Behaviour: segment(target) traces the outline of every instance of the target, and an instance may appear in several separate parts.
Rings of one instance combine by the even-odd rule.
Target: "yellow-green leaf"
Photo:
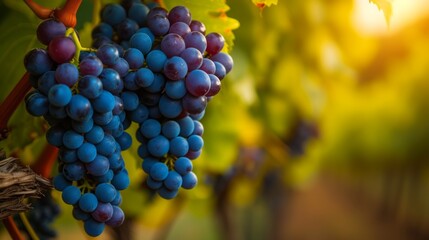
[[[274,4],[275,5],[277,5],[278,1],[279,0],[252,0],[253,4],[254,4],[259,8],[269,7]]]
[[[378,8],[384,12],[385,18],[388,25],[390,24],[390,20],[392,13],[392,4],[391,0],[370,0],[370,2],[376,5],[377,5]]]

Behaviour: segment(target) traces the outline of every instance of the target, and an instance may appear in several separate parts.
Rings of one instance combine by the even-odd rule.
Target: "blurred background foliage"
[[[182,191],[177,199],[170,201],[159,199],[142,186],[144,180],[135,146],[124,154],[133,184],[124,196],[124,209],[127,215],[127,221],[123,228],[103,235],[100,239],[130,236],[137,239],[429,239],[429,113],[429,44],[429,7],[424,0],[409,1],[403,0],[392,1],[391,14],[385,4],[391,1],[373,1],[375,5],[366,0],[292,0],[274,1],[236,0],[232,1],[214,0],[195,1],[179,0],[163,0],[168,8],[181,4],[188,6],[195,17],[205,22],[209,32],[218,31],[227,37],[228,49],[234,58],[235,64],[233,71],[223,82],[220,94],[210,102],[203,123],[205,144],[203,154],[194,164],[200,181],[198,187],[191,191]],[[22,61],[25,52],[38,45],[34,32],[39,22],[21,1],[3,0],[0,4],[0,64],[1,80],[0,99],[4,98],[24,72]],[[30,117],[21,105],[9,125],[12,131],[9,138],[0,144],[10,153],[17,154],[29,165],[35,160],[46,142],[43,136],[46,126],[42,120]],[[90,33],[93,26],[93,1],[86,0],[79,11],[77,29],[84,45],[90,46]],[[82,238],[78,224],[72,220],[70,207],[63,205],[63,213],[55,225],[60,233],[60,239]],[[43,5],[53,7],[61,5],[62,1],[37,0]]]

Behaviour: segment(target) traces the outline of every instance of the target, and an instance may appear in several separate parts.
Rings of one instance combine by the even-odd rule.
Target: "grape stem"
[[[12,217],[10,216],[2,220],[3,222],[3,224],[6,228],[11,238],[15,240],[24,240],[24,239],[17,227]]]
[[[82,47],[82,46],[74,28],[68,28],[66,32],[66,36],[71,36],[76,47],[76,50],[74,58],[73,56],[72,62],[73,64],[77,65],[79,64],[80,52],[83,51],[96,51],[96,50],[89,48]]]
[[[25,213],[21,212],[20,214],[19,212],[19,216],[23,224],[26,229],[32,240],[38,240],[40,239],[31,225],[26,216]]]
[[[7,125],[9,120],[21,102],[24,98],[26,94],[31,88],[31,84],[29,80],[30,73],[26,72],[21,79],[5,99],[0,105],[0,113],[1,111],[0,120],[0,140],[3,140],[7,138],[8,132]]]
[[[43,20],[50,18],[56,18],[66,26],[69,27],[75,27],[77,21],[76,14],[83,0],[67,0],[62,8],[50,9],[42,6],[32,0],[24,0],[28,7],[34,12],[36,16]]]

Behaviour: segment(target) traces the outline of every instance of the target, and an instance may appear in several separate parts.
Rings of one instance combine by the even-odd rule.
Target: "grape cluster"
[[[43,197],[32,202],[33,209],[28,213],[28,219],[32,226],[34,230],[41,239],[51,239],[56,237],[57,233],[51,225],[53,221],[60,213],[60,208],[58,204],[54,200],[49,192]]]
[[[177,195],[179,188],[192,189],[197,183],[197,176],[192,172],[193,166],[192,161],[200,155],[204,142],[202,136],[204,128],[200,121],[204,115],[208,101],[221,90],[221,81],[233,67],[233,60],[228,54],[221,52],[224,46],[225,41],[222,35],[217,33],[210,33],[206,35],[206,29],[203,23],[192,19],[191,14],[185,6],[176,6],[168,12],[165,8],[155,7],[151,9],[138,1],[125,1],[121,4],[109,4],[105,6],[101,13],[102,22],[92,31],[93,47],[101,48],[106,47],[117,48],[124,64],[128,63],[129,71],[123,71],[124,91],[129,96],[129,101],[135,103],[134,108],[125,109],[127,120],[140,124],[135,138],[141,143],[138,150],[138,155],[143,159],[142,168],[148,174],[147,183],[148,187],[157,191],[160,196],[167,199],[173,198]]]
[[[37,35],[40,42],[47,45],[47,49],[33,49],[25,56],[24,63],[26,70],[30,73],[34,90],[27,95],[25,100],[27,111],[34,116],[43,116],[50,126],[46,134],[48,143],[59,148],[59,174],[53,178],[54,188],[62,192],[62,198],[64,202],[73,206],[73,215],[76,219],[84,221],[85,231],[91,236],[96,236],[102,233],[106,224],[110,226],[118,226],[124,221],[124,212],[120,209],[121,199],[120,191],[126,189],[129,184],[129,178],[120,152],[131,146],[131,136],[125,132],[122,122],[126,114],[123,109],[129,109],[128,98],[122,90],[123,86],[120,74],[114,69],[119,63],[119,54],[116,48],[102,47],[94,53],[82,54],[79,65],[71,63],[77,50],[74,41],[66,35],[66,27],[52,18],[41,23],[37,30]]]

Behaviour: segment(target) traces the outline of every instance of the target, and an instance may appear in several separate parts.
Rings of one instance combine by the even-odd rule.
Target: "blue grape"
[[[93,115],[93,119],[96,124],[103,126],[109,123],[113,118],[113,114],[110,110],[109,112],[101,113],[96,113]]]
[[[140,88],[136,83],[136,72],[129,72],[124,78],[124,86],[126,90],[129,90],[134,91],[139,89]]]
[[[191,135],[188,139],[189,146],[189,150],[193,151],[197,151],[201,150],[204,144],[203,138],[201,136],[197,135]]]
[[[72,93],[69,87],[63,84],[56,84],[49,90],[48,97],[50,104],[51,104],[58,107],[63,107],[67,105],[70,101],[72,97]]]
[[[164,122],[162,125],[162,134],[169,139],[172,139],[178,136],[180,132],[180,126],[176,121],[170,120],[171,121]]]
[[[210,83],[211,85],[210,77],[204,71],[200,70],[195,70],[191,72],[186,76],[185,84],[187,89],[189,93],[197,97],[203,96],[207,94],[210,89]]]
[[[103,90],[103,84],[100,79],[94,76],[88,75],[87,76],[83,76],[80,80],[78,84],[78,89],[81,95],[82,95],[90,99],[93,99],[99,97]]]
[[[122,170],[114,176],[111,182],[112,185],[118,190],[123,190],[127,188],[128,188],[129,184],[130,184],[130,180],[128,175],[126,171]]]
[[[64,164],[64,166],[62,172],[65,178],[71,181],[78,181],[82,179],[84,177],[85,173],[85,168],[83,164],[79,162],[74,162],[72,163]]]
[[[197,159],[201,154],[202,150],[198,150],[200,151],[189,151],[185,156],[192,160]]]
[[[138,152],[139,157],[144,159],[145,158],[150,155],[149,154],[149,153],[147,149],[146,144],[141,144],[138,148],[137,154]]]
[[[165,62],[164,69],[164,73],[166,77],[172,80],[176,80],[183,79],[186,75],[188,71],[188,68],[186,62],[181,57],[173,56],[173,57],[169,59]]]
[[[63,189],[62,194],[62,200],[66,203],[70,205],[74,205],[74,204],[78,203],[79,199],[81,198],[81,194],[80,190],[76,186],[70,185]]]
[[[161,157],[168,153],[170,147],[169,144],[169,140],[163,136],[161,135],[159,135],[154,138],[150,139],[148,142],[148,149],[149,153],[156,157]]]
[[[79,94],[75,95],[73,95],[69,103],[66,108],[67,113],[70,118],[76,121],[85,121],[89,119],[93,116],[93,110],[91,106],[91,104],[88,99],[83,96]]]
[[[167,60],[167,56],[162,51],[158,50],[151,50],[146,57],[146,61],[148,68],[154,72],[160,72],[163,70],[165,63]]]
[[[130,47],[135,48],[139,50],[144,54],[146,54],[151,50],[152,46],[152,41],[150,37],[145,33],[140,32],[133,35],[130,40]]]
[[[139,105],[139,99],[137,94],[133,92],[127,91],[123,92],[122,91],[121,98],[123,101],[124,105],[124,109],[128,111],[132,111],[136,109]]]
[[[174,171],[169,171],[167,178],[164,181],[164,183],[165,187],[171,190],[177,190],[181,187],[182,183],[182,178],[180,174],[173,170]]]
[[[99,37],[102,36],[112,39],[113,37],[113,30],[112,26],[106,23],[102,22],[95,26],[91,33],[92,38],[94,39]]]
[[[137,69],[141,67],[144,63],[144,57],[143,53],[139,50],[135,48],[130,48],[126,50],[124,54],[124,58],[128,63],[130,68],[133,69]]]
[[[94,123],[93,119],[89,119],[89,120],[81,122],[76,121],[72,121],[72,126],[73,130],[74,130],[79,133],[86,133],[90,131],[93,127]]]
[[[55,78],[57,83],[61,83],[66,85],[70,87],[77,83],[79,76],[79,72],[76,66],[70,63],[64,63],[60,65],[59,65],[55,71]]]
[[[90,218],[90,214],[87,213],[81,210],[78,205],[76,205],[73,207],[72,214],[75,219],[84,221]]]
[[[88,219],[84,221],[84,229],[87,234],[92,237],[96,237],[100,235],[104,230],[105,226],[105,224],[97,221],[92,218],[88,218]]]
[[[152,178],[153,177],[148,176],[147,180],[146,181],[148,187],[154,190],[158,189],[162,187],[163,183],[162,181],[157,181]]]
[[[162,198],[167,199],[172,199],[176,197],[178,193],[178,190],[171,190],[165,187],[161,187],[161,188],[157,190],[157,192]]]
[[[117,193],[115,188],[112,184],[108,183],[100,183],[102,184],[98,184],[95,189],[95,194],[99,201],[103,202],[108,203],[112,202],[115,198]]]
[[[169,98],[178,100],[182,98],[186,95],[187,90],[186,89],[185,83],[183,80],[180,80],[176,81],[167,81],[165,85],[165,93]]]
[[[126,18],[126,12],[124,8],[121,5],[117,4],[108,4],[102,9],[101,16],[102,21],[107,23],[111,25],[111,26],[115,26],[121,22]]]
[[[158,160],[152,157],[145,157],[143,160],[142,164],[142,168],[145,172],[149,174],[154,164],[159,163],[161,163]],[[163,164],[162,162],[161,164]],[[161,179],[160,181],[162,181]],[[167,169],[168,171],[168,168]]]
[[[121,77],[125,77],[128,73],[130,68],[128,62],[123,58],[119,58],[119,59],[116,64],[109,66],[113,69],[117,71],[120,76]],[[123,84],[121,80],[121,84],[123,88]]]
[[[178,117],[182,112],[182,105],[180,101],[178,100],[174,100],[165,95],[162,95],[159,102],[159,110],[160,112],[164,117],[172,119]]]
[[[63,142],[64,146],[70,149],[77,149],[83,144],[84,138],[82,135],[72,130],[69,130],[65,132],[63,136]]]
[[[59,147],[63,145],[63,138],[65,131],[61,126],[57,125],[56,125],[52,127],[46,132],[46,138],[48,143],[54,146],[55,146]]]
[[[207,58],[203,58],[203,61],[201,67],[200,65],[200,69],[207,73],[208,74],[214,74],[216,72],[216,68],[215,63],[211,60]]]
[[[190,159],[185,157],[179,157],[174,163],[174,168],[179,174],[183,176],[187,174],[192,171],[193,167],[193,165]]]
[[[63,191],[64,189],[72,184],[72,182],[66,178],[65,178],[63,174],[58,174],[52,179],[52,183],[55,189],[59,191]]]
[[[116,70],[109,68],[105,68],[100,75],[100,79],[103,85],[103,89],[115,95],[117,95],[121,93],[123,89],[123,83],[119,74]]]
[[[36,116],[42,116],[49,112],[49,106],[48,99],[43,95],[37,92],[35,92],[28,95],[29,96],[25,102],[26,104],[26,109],[31,115]]]
[[[164,88],[166,80],[162,74],[157,73],[155,74],[154,75],[154,80],[152,84],[148,87],[147,86],[144,90],[150,93],[161,93]]]
[[[105,175],[101,176],[92,176],[92,179],[98,183],[106,183],[110,182],[113,178],[114,174],[112,170],[110,168]]]
[[[131,147],[132,143],[132,139],[130,135],[128,133],[124,132],[118,137],[114,139],[116,139],[116,140],[119,144],[122,151],[123,151]]]
[[[172,139],[171,139],[170,143],[170,147],[169,152],[172,154],[177,157],[181,157],[185,156],[187,152],[188,152],[190,147],[187,140],[184,138],[179,136]]]
[[[155,163],[154,163],[151,168],[149,174],[154,180],[159,181],[164,181],[167,177],[169,173],[168,167],[163,163],[159,162]]]
[[[155,77],[153,73],[150,69],[146,68],[140,68],[136,73],[135,83],[139,86],[142,87],[149,87],[154,81]]]
[[[49,114],[53,117],[57,119],[57,120],[64,119],[67,117],[67,113],[66,112],[65,107],[58,107],[51,104],[49,104]]]
[[[191,135],[194,130],[194,124],[193,120],[189,117],[185,117],[179,120],[178,121],[178,122],[180,126],[180,136],[185,137],[187,137]]]
[[[109,134],[105,134],[103,139],[101,142],[96,145],[97,151],[100,154],[107,156],[111,154],[115,151],[116,147],[116,142],[114,138]]]
[[[59,153],[59,158],[62,162],[67,163],[71,163],[77,161],[77,152],[78,151],[65,148],[60,148]]]
[[[153,43],[155,39],[155,36],[154,35],[148,27],[143,27],[141,28],[136,32],[139,33],[143,33],[147,34],[150,38]]]
[[[227,73],[225,67],[220,63],[216,61],[214,63],[216,67],[216,71],[215,71],[214,75],[220,79],[221,80],[225,77]]]
[[[161,125],[158,120],[152,119],[147,119],[142,123],[140,127],[140,131],[144,137],[149,138],[147,139],[153,138],[157,136],[161,133]]]
[[[41,49],[34,49],[27,53],[24,59],[24,64],[26,71],[34,75],[40,75],[46,72],[51,70],[54,65],[54,63],[50,58],[45,50]]]
[[[56,84],[55,77],[55,71],[48,71],[38,78],[37,87],[38,90],[45,95],[48,95],[50,88]]]
[[[77,155],[80,161],[85,162],[83,163],[88,163],[93,162],[97,155],[97,150],[95,146],[93,144],[89,143],[84,143],[78,148],[77,153]]]
[[[131,6],[128,10],[128,17],[136,22],[141,26],[145,24],[147,15],[148,14],[150,9],[145,5],[140,3],[135,3],[131,5]]]
[[[95,111],[99,112],[100,113],[104,113],[112,111],[115,106],[115,99],[113,95],[110,92],[106,91],[102,91],[102,93],[96,98],[92,100],[92,105]]]
[[[204,132],[204,128],[202,124],[200,124],[202,123],[196,120],[194,120],[194,129],[192,133],[193,135],[197,135],[202,136]]]
[[[109,161],[107,158],[101,155],[97,155],[94,160],[86,164],[86,169],[88,173],[94,176],[101,176],[105,175],[108,171],[110,166]]]
[[[229,73],[232,69],[234,64],[233,60],[231,56],[225,53],[221,52],[211,57],[210,59],[215,62],[215,61],[220,63],[225,67],[226,71],[226,73]]]
[[[89,142],[93,144],[97,144],[101,142],[104,138],[104,130],[99,126],[94,126],[89,132],[85,134],[85,139]]]
[[[107,65],[114,65],[119,59],[119,54],[118,50],[114,45],[110,44],[106,44],[104,45],[103,45],[97,50],[96,55],[102,62],[103,63]]]
[[[128,117],[134,122],[141,123],[148,118],[149,114],[149,110],[148,109],[145,105],[141,104],[140,104],[137,109],[134,110],[129,113]]]
[[[193,172],[189,172],[189,173],[183,176],[182,179],[182,188],[186,189],[190,189],[194,188],[197,184],[198,181],[196,176]]]

